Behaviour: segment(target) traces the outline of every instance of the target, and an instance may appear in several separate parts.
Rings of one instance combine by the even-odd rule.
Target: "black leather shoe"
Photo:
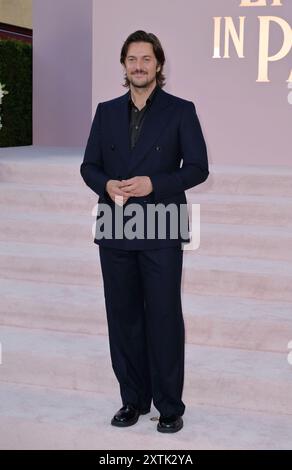
[[[157,429],[159,432],[166,433],[173,433],[179,431],[183,426],[183,420],[181,416],[176,415],[166,416],[162,416],[162,414],[159,418],[159,421],[157,425]]]
[[[139,416],[142,414],[146,414],[150,412],[150,408],[146,410],[140,410],[138,409],[134,406],[130,404],[126,404],[115,414],[111,421],[111,424],[115,426],[122,427],[130,426],[134,424],[138,421]]]

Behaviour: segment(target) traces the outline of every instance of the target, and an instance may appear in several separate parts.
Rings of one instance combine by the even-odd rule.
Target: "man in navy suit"
[[[162,432],[177,432],[182,428],[185,405],[182,400],[184,376],[184,354],[185,334],[181,300],[181,281],[183,254],[182,243],[189,242],[189,225],[185,190],[202,183],[208,176],[208,161],[205,141],[193,102],[171,95],[163,90],[165,79],[163,72],[165,57],[161,44],[156,35],[139,30],[129,36],[122,47],[120,60],[125,72],[125,87],[130,88],[125,95],[98,104],[91,128],[80,170],[84,182],[99,196],[95,241],[99,246],[99,254],[102,272],[112,366],[120,387],[122,406],[110,421],[112,425],[123,427],[135,424],[140,415],[150,412],[152,400],[160,415],[156,430]]]

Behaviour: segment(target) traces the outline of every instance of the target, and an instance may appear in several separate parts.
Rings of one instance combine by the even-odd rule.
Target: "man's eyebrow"
[[[136,56],[132,55],[128,55],[128,59],[130,57],[135,57],[136,59]],[[145,56],[141,56],[144,57],[151,57],[151,55],[143,55]]]

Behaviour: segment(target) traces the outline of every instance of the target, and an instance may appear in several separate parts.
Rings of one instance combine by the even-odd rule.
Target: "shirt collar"
[[[152,102],[159,86],[158,83],[155,88],[154,88],[149,96],[146,101],[146,105],[147,105]],[[135,106],[132,100],[131,96],[131,92],[129,89],[129,93],[128,102],[130,106],[131,104],[134,106]]]

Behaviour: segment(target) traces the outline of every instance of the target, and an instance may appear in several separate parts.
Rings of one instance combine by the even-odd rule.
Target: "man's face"
[[[143,42],[134,42],[129,45],[127,55],[125,61],[124,68],[128,79],[130,83],[134,86],[138,88],[145,88],[149,86],[154,81],[156,81],[156,72],[160,69],[153,51],[153,47],[151,43]]]

